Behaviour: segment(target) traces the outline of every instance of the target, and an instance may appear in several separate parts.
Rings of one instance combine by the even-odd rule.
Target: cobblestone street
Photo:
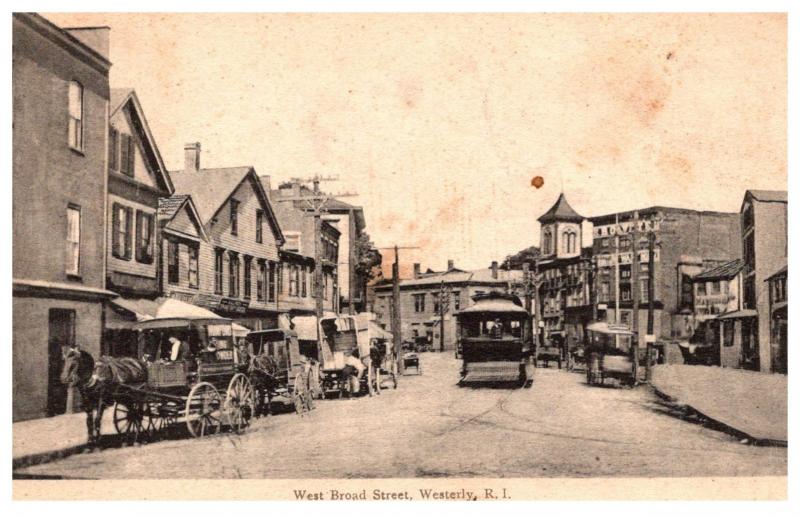
[[[746,446],[725,433],[680,418],[680,414],[660,401],[647,387],[628,389],[588,387],[582,374],[550,369],[537,369],[532,389],[477,389],[456,387],[459,365],[451,354],[421,354],[425,374],[402,376],[398,390],[385,389],[380,396],[362,399],[321,401],[310,415],[301,418],[291,413],[259,419],[244,435],[223,434],[199,439],[173,439],[136,447],[110,448],[98,453],[74,455],[61,460],[24,469],[17,474],[74,478],[309,478],[481,476],[489,477],[682,476],[740,476],[787,475],[787,448]]]

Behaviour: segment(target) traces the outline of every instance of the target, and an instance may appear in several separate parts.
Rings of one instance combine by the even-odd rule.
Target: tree
[[[525,263],[532,265],[536,258],[540,257],[540,250],[534,245],[524,249],[513,255],[507,256],[499,268],[506,270],[517,270],[522,269],[522,264]]]
[[[366,297],[367,285],[369,281],[376,277],[382,262],[382,256],[371,240],[368,233],[362,231],[354,242],[354,269],[357,280],[357,284],[362,291],[362,299],[366,301]]]

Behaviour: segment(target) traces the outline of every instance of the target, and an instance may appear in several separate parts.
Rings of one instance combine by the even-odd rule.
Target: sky
[[[578,213],[588,217],[654,205],[738,212],[746,188],[787,189],[787,85],[786,16],[781,14],[361,14],[84,14],[45,14],[59,26],[111,26],[111,87],[135,87],[167,168],[183,168],[183,143],[201,141],[203,167],[251,165],[274,182],[318,174],[340,178],[321,185],[326,192],[357,192],[343,201],[364,207],[367,229],[375,245],[419,247],[401,252],[404,259],[438,271],[452,258],[458,268],[479,268],[540,241],[537,218],[553,204],[562,190]],[[535,175],[545,179],[541,189],[530,185]]]

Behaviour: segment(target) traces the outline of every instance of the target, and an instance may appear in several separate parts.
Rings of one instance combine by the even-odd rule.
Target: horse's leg
[[[95,444],[95,438],[93,416],[94,409],[92,405],[84,403],[84,412],[86,413],[87,439],[87,447],[86,451],[90,453]]]
[[[101,439],[101,426],[105,405],[104,397],[102,395],[98,400],[94,417],[94,428],[96,439],[96,444],[99,448]]]

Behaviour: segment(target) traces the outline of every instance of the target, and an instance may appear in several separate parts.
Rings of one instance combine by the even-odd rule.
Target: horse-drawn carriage
[[[314,408],[312,399],[315,387],[319,385],[319,367],[309,358],[301,354],[297,334],[294,330],[272,329],[251,332],[247,335],[248,351],[251,355],[249,373],[255,389],[256,415],[269,412],[273,397],[285,397],[291,400],[295,410],[299,415]]]
[[[588,385],[604,384],[607,378],[614,379],[617,383],[633,386],[636,382],[636,369],[634,361],[633,344],[638,335],[626,327],[600,322],[593,322],[586,327],[590,338],[590,343],[587,349],[588,354],[586,362],[587,380]]]
[[[253,387],[234,345],[231,321],[196,307],[203,313],[195,316],[158,318],[146,317],[132,327],[142,333],[139,348],[139,357],[102,357],[95,361],[89,353],[76,347],[65,351],[62,381],[78,388],[86,412],[90,444],[100,438],[100,425],[105,407],[113,404],[113,423],[117,432],[132,441],[150,438],[163,429],[183,423],[192,436],[199,437],[217,432],[225,425],[238,432],[247,427],[251,420],[255,401]],[[169,338],[177,336],[183,341],[181,358],[173,360]]]
[[[562,362],[564,359],[564,343],[563,334],[557,333],[560,331],[554,331],[549,337],[541,346],[537,347],[535,362],[537,367],[543,362],[546,369],[551,361],[558,365],[558,369],[562,369]]]
[[[524,386],[530,386],[533,378],[533,367],[530,346],[523,331],[529,315],[516,296],[495,292],[473,297],[475,304],[457,313],[457,322],[459,346],[463,358],[460,384],[481,383],[514,383]]]

